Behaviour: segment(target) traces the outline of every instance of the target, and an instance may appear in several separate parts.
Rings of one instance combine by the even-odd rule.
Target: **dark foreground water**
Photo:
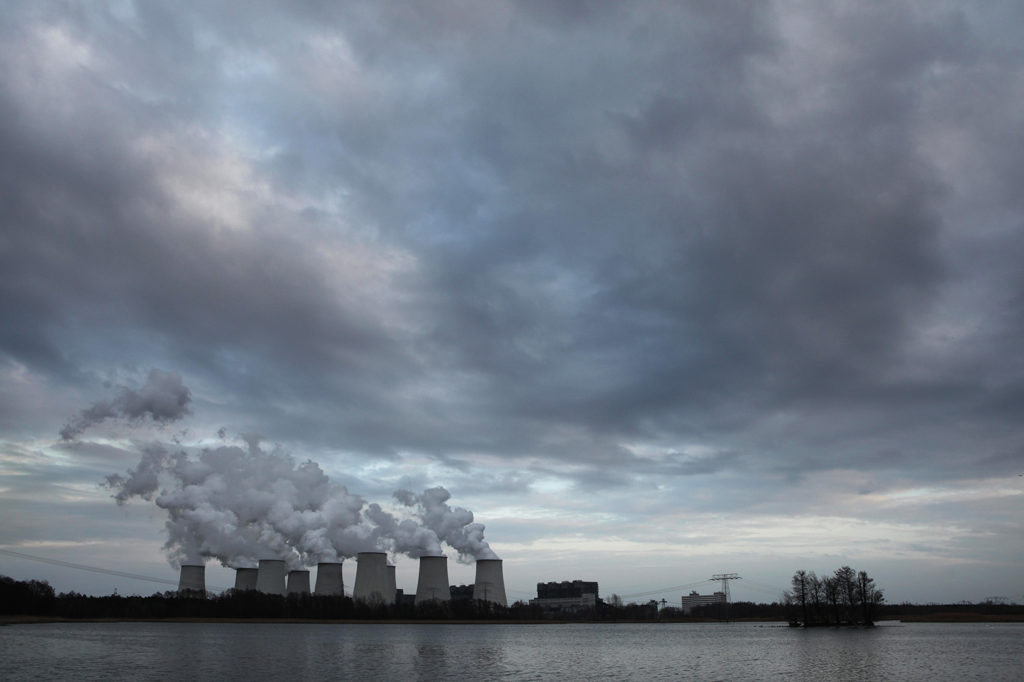
[[[349,625],[134,623],[73,623],[0,627],[0,680],[72,679],[77,680],[233,680],[426,679],[477,680],[616,679],[620,680],[677,679],[712,680],[1024,680],[1024,624],[909,624],[862,630],[792,629],[774,624]]]

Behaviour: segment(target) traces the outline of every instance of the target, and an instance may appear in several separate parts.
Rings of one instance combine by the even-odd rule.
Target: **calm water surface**
[[[1024,624],[909,624],[864,630],[798,630],[771,624],[351,625],[133,623],[75,623],[0,627],[0,679],[7,681],[50,679],[101,680],[263,680],[390,679],[517,680],[575,679],[660,680],[1024,680]]]

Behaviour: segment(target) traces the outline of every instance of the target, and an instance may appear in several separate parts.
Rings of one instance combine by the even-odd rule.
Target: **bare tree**
[[[807,573],[807,584],[808,600],[810,603],[810,620],[815,623],[821,622],[828,619],[824,612],[825,601],[824,598],[824,581],[815,574],[815,572],[811,571]]]
[[[819,577],[812,571],[799,570],[792,576],[792,590],[784,593],[784,600],[790,610],[790,623],[801,622],[805,625],[832,624],[836,625],[861,623],[872,626],[879,605],[884,603],[883,593],[875,584],[874,580],[863,571],[858,572],[848,566],[842,566],[830,575]],[[802,618],[797,618],[797,608]]]
[[[808,578],[807,572],[801,569],[796,572],[792,579],[792,598],[795,603],[799,604],[802,618],[802,623],[806,625],[808,622],[808,584],[807,586]]]
[[[884,597],[882,591],[876,587],[874,579],[870,578],[865,571],[860,571],[857,575],[857,596],[861,606],[863,624],[871,626],[874,622],[874,617],[878,606],[884,602]]]
[[[844,617],[840,621],[853,622],[856,620],[857,603],[856,586],[856,572],[850,566],[843,566],[835,571],[834,577],[837,582],[837,587]]]
[[[841,618],[838,582],[833,575],[823,578],[825,598],[829,606],[829,612],[832,622],[838,624]]]

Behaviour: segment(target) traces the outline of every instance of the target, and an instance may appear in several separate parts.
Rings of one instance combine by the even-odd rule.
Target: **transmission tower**
[[[718,581],[722,583],[722,589],[725,599],[724,608],[725,616],[724,620],[728,620],[728,606],[730,599],[729,581],[743,579],[737,573],[726,573],[724,574],[716,574],[712,576],[710,580],[714,581]]]

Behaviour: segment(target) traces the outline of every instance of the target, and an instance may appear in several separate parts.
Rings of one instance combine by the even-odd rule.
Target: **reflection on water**
[[[626,679],[945,680],[1024,680],[1024,624],[918,624],[862,630],[792,629],[774,624],[737,624],[367,625],[127,623],[81,623],[0,627],[0,680],[54,679],[197,680],[320,679],[356,678],[397,679]]]

